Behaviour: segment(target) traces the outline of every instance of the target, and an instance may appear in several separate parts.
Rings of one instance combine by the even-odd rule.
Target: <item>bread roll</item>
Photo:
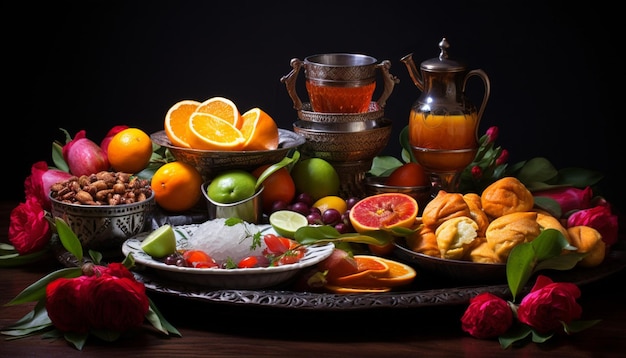
[[[606,253],[606,245],[602,238],[601,234],[595,229],[591,227],[582,225],[568,228],[567,230],[570,238],[570,243],[577,248],[577,253],[584,253],[588,254],[578,263],[579,266],[588,267],[596,267],[604,261]]]
[[[438,247],[436,238],[435,233],[432,229],[426,226],[422,226],[420,229],[406,237],[407,247],[416,252],[435,257],[440,257],[440,252]]]
[[[460,216],[470,217],[471,215],[469,208],[463,197],[463,195],[459,193],[448,193],[441,189],[436,196],[425,206],[422,215],[422,220],[423,224],[435,230],[440,225],[447,220]]]
[[[532,194],[516,177],[504,177],[486,187],[481,195],[481,202],[483,211],[492,219],[514,212],[526,212],[531,210],[534,205],[534,199]]]
[[[437,244],[442,258],[448,259],[461,260],[470,247],[477,235],[478,226],[476,222],[470,218],[465,216],[448,219],[437,228],[435,232]]]
[[[526,212],[515,212],[501,216],[491,221],[486,231],[486,238],[490,247],[496,254],[502,262],[506,262],[509,254],[512,249],[519,244],[532,241],[539,235],[541,231],[537,219],[537,213],[532,211]]]
[[[567,241],[571,243],[571,239],[569,238],[569,234],[567,230],[561,223],[558,219],[553,216],[549,214],[538,211],[537,214],[537,221],[540,226],[541,230],[550,229],[555,229],[561,232],[564,236]]]
[[[488,264],[505,263],[502,260],[489,245],[485,238],[478,238],[474,240],[480,240],[480,243],[471,250],[469,254],[469,260],[473,262],[480,263],[490,263]]]
[[[478,194],[474,193],[467,193],[462,196],[468,206],[470,213],[471,218],[478,224],[478,228],[477,233],[479,237],[485,237],[485,233],[487,228],[489,224],[489,219],[485,213],[482,209],[481,198]]]

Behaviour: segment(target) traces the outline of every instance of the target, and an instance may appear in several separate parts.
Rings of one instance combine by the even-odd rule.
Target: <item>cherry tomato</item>
[[[188,265],[188,266],[198,268],[205,268],[216,267],[218,266],[215,260],[205,252],[201,250],[188,250],[183,253],[183,258]]]
[[[292,247],[298,243],[288,238],[282,237],[272,234],[266,234],[264,237],[264,241],[267,247],[267,253],[279,255],[284,253]]]
[[[269,260],[264,256],[248,256],[240,260],[238,264],[238,268],[246,268],[265,267],[269,266]]]
[[[276,263],[277,266],[289,264],[292,264],[300,261],[304,255],[304,249],[293,249],[280,256],[279,260]]]

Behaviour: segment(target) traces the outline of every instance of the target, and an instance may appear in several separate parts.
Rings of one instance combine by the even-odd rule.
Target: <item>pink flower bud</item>
[[[68,165],[71,173],[77,176],[94,174],[102,171],[109,170],[110,166],[107,158],[101,147],[89,139],[85,138],[78,139],[75,139],[69,143],[64,147],[64,158]]]
[[[496,160],[495,163],[496,165],[500,165],[505,163],[508,161],[509,153],[506,149],[503,149],[500,155]]]
[[[478,166],[473,166],[471,170],[472,177],[475,179],[480,179],[482,176],[482,169]]]
[[[487,137],[488,135],[488,142],[486,143],[490,143],[495,142],[495,141],[498,137],[499,133],[499,130],[497,126],[491,126],[486,132]]]
[[[549,197],[556,201],[560,206],[563,213],[567,213],[573,210],[585,209],[589,208],[593,193],[591,188],[587,187],[584,189],[580,189],[573,187],[550,189],[537,192],[533,195],[541,197]]]

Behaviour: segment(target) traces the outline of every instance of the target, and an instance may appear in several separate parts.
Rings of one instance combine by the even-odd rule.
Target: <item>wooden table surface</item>
[[[626,294],[624,290],[626,270],[622,270],[602,279],[581,286],[582,296],[578,301],[583,308],[583,319],[602,319],[600,323],[589,329],[571,336],[557,336],[540,345],[533,343],[503,350],[496,340],[481,340],[470,337],[460,329],[460,319],[466,307],[462,305],[450,305],[396,309],[379,309],[352,311],[302,311],[260,307],[221,305],[148,291],[150,297],[168,320],[181,332],[182,337],[164,337],[153,330],[149,324],[133,335],[108,344],[91,337],[81,352],[63,340],[44,340],[40,335],[14,340],[5,340],[6,336],[0,337],[0,357],[104,356],[108,357],[141,355],[153,357],[168,356],[239,357],[243,356],[324,357],[366,356],[397,357],[444,356],[485,357],[516,356],[531,357],[603,357],[622,356],[626,350]],[[0,268],[0,329],[12,324],[30,311],[34,305],[3,306],[22,290],[48,273],[62,267],[54,256],[33,264],[12,268]],[[2,202],[0,206],[0,242],[8,242],[7,236],[10,211],[18,202]]]

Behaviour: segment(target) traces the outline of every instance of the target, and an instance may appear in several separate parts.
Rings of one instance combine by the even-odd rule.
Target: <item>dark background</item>
[[[89,138],[99,143],[110,127],[119,124],[139,127],[149,133],[162,130],[164,116],[170,106],[183,98],[202,101],[216,95],[232,99],[242,112],[258,106],[274,117],[280,128],[291,129],[297,114],[280,78],[290,72],[290,60],[318,53],[344,52],[363,53],[393,63],[390,72],[401,80],[386,103],[385,115],[393,120],[393,135],[383,154],[399,156],[398,132],[407,124],[410,107],[420,94],[400,58],[411,52],[416,63],[438,56],[438,42],[446,36],[450,43],[450,58],[466,62],[468,69],[481,68],[491,77],[491,94],[478,131],[482,134],[492,124],[500,127],[498,143],[510,152],[510,163],[544,155],[558,168],[579,166],[604,172],[603,195],[620,207],[625,202],[619,172],[624,168],[623,149],[617,147],[624,137],[616,130],[623,117],[624,60],[620,53],[619,25],[618,10],[596,1],[581,6],[519,2],[390,1],[375,2],[347,1],[284,2],[277,4],[267,1],[173,1],[163,4],[150,1],[72,1],[2,5],[5,68],[4,147],[5,168],[3,198],[23,200],[23,182],[34,162],[43,160],[51,164],[51,145],[54,140],[65,141],[60,127],[73,134],[85,128]],[[483,94],[480,80],[466,89],[473,103],[479,105]],[[300,91],[300,97],[307,102],[306,94]],[[298,84],[303,86],[303,73]]]

